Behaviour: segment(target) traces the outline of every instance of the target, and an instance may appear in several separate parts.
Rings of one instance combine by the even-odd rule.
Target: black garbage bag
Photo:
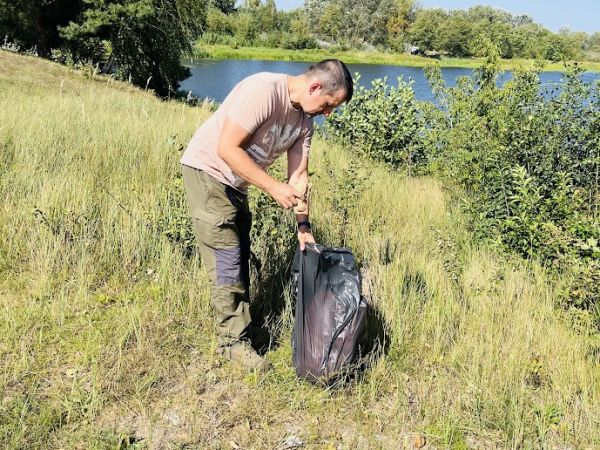
[[[355,258],[349,250],[344,248],[331,248],[315,244],[307,244],[305,252],[297,250],[291,272],[296,280],[296,302],[295,321],[292,340],[292,358],[294,367],[298,376],[315,381],[329,382],[345,371],[356,359],[359,345],[364,333],[367,315],[367,303],[361,296],[361,278],[355,264]]]

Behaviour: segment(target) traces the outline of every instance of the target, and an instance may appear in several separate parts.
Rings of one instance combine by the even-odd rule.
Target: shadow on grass
[[[252,290],[250,309],[252,320],[249,335],[253,346],[259,354],[264,354],[268,351],[278,348],[281,344],[281,335],[290,317],[284,316],[287,303],[293,298],[292,289],[291,266],[295,250],[295,246],[290,246],[289,250],[272,261],[261,261],[256,255],[252,254],[251,263]]]
[[[323,382],[324,386],[330,389],[342,391],[353,384],[361,382],[368,373],[370,369],[376,365],[378,360],[389,353],[392,338],[390,325],[386,321],[382,310],[367,299],[369,306],[364,337],[360,344],[359,357],[356,362],[334,378]],[[409,270],[403,275],[398,301],[414,301],[418,303],[412,306],[417,309],[423,306],[431,297],[425,276],[419,270]]]

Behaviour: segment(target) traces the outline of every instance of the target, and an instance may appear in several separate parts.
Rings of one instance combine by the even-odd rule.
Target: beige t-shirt
[[[296,152],[308,155],[313,131],[312,119],[301,110],[293,108],[289,95],[286,74],[262,72],[251,76],[241,81],[229,94],[218,109],[194,134],[181,159],[181,164],[202,170],[218,180],[243,192],[247,191],[248,183],[233,172],[223,159],[218,156],[217,149],[226,115],[247,130],[252,135],[244,145],[244,149],[256,164],[265,170],[285,151]]]

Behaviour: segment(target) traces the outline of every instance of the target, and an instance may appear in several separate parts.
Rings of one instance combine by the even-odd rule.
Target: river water
[[[191,76],[181,83],[180,90],[186,93],[190,92],[194,96],[198,98],[208,98],[221,102],[232,88],[244,78],[254,73],[265,71],[286,73],[292,75],[296,75],[305,71],[311,63],[304,62],[242,60],[197,60],[187,65],[191,71]],[[433,97],[422,68],[386,65],[364,64],[348,64],[349,69],[353,74],[357,72],[361,75],[360,84],[368,87],[373,79],[387,77],[389,84],[396,85],[398,76],[413,81],[412,87],[418,100],[432,101]],[[458,77],[472,74],[472,69],[458,68],[442,68],[442,75],[448,85],[454,85]],[[559,84],[563,82],[564,73],[559,72],[541,72],[540,79],[543,84]],[[585,72],[582,76],[585,81],[600,80],[600,73]],[[511,78],[510,72],[504,72],[499,79],[500,84]]]

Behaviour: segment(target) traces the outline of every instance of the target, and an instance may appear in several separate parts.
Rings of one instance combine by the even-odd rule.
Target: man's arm
[[[218,148],[218,154],[232,170],[239,176],[248,182],[255,185],[270,195],[283,207],[287,209],[297,204],[297,199],[303,197],[298,191],[288,184],[279,182],[274,179],[254,162],[242,148],[243,143],[247,141],[251,136],[249,132],[226,116]]]
[[[289,184],[295,187],[302,194],[302,198],[294,209],[297,223],[308,222],[309,218],[309,208],[308,199],[306,195],[308,188],[308,156],[296,151],[288,151],[288,178]],[[303,252],[306,243],[316,243],[310,227],[306,225],[302,225],[298,227],[298,236],[300,248]],[[301,206],[305,207],[300,209]]]

